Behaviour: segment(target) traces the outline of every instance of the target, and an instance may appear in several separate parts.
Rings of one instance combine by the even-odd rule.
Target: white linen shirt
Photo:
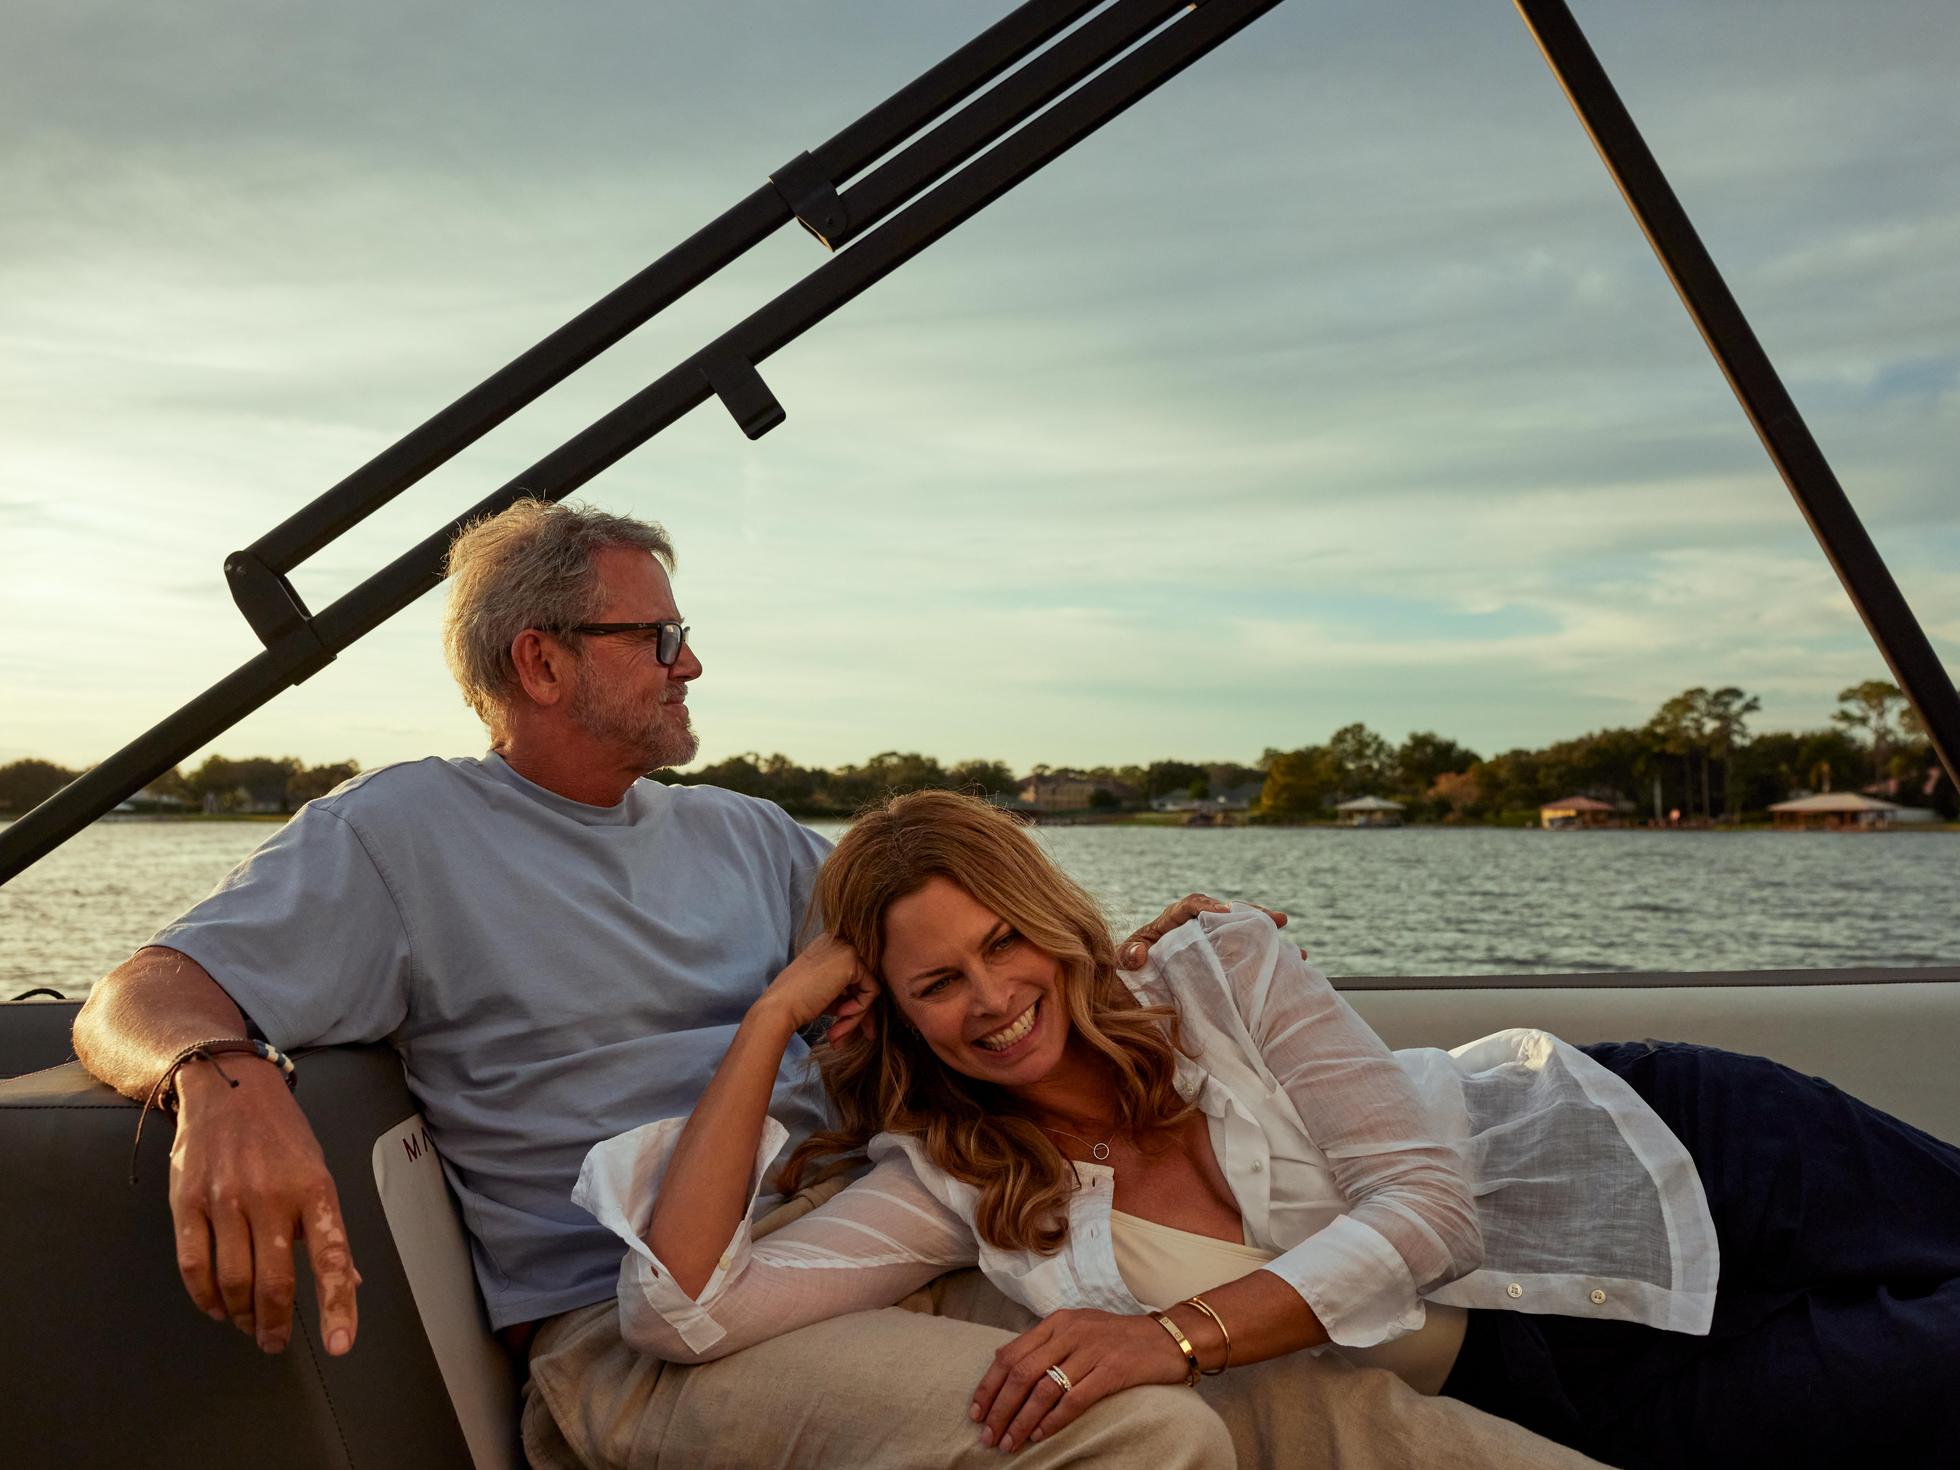
[[[1538,1030],[1508,1030],[1457,1049],[1392,1052],[1259,910],[1236,904],[1229,913],[1203,915],[1156,942],[1144,969],[1125,977],[1142,1002],[1177,1005],[1184,1047],[1175,1082],[1206,1116],[1212,1148],[1242,1213],[1246,1243],[1278,1253],[1263,1267],[1295,1287],[1339,1346],[1372,1347],[1422,1326],[1425,1298],[1449,1304],[1634,1320],[1677,1331],[1707,1332],[1718,1266],[1713,1226],[1692,1160],[1662,1122],[1622,1080],[1576,1049]],[[933,1166],[918,1138],[881,1133],[869,1143],[870,1171],[828,1202],[758,1242],[744,1220],[697,1299],[682,1292],[642,1238],[683,1119],[664,1119],[603,1142],[588,1155],[572,1197],[627,1245],[617,1284],[623,1337],[638,1350],[668,1361],[700,1362],[830,1316],[891,1304],[946,1270],[977,1264],[998,1288],[1039,1315],[1081,1306],[1128,1314],[1145,1311],[1119,1276],[1110,1240],[1113,1170],[1080,1162],[1064,1245],[1052,1255],[992,1246],[973,1230],[977,1190]],[[752,1193],[789,1135],[771,1118],[756,1152]]]

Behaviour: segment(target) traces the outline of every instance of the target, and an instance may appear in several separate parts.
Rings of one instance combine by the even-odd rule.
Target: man
[[[359,1276],[319,1147],[276,1065],[246,1054],[184,1059],[198,1042],[256,1034],[276,1049],[388,1039],[397,1047],[462,1207],[490,1320],[521,1353],[538,1333],[540,1355],[526,1408],[526,1443],[541,1460],[562,1452],[558,1429],[585,1455],[666,1456],[671,1464],[982,1463],[965,1404],[1003,1334],[973,1324],[896,1310],[825,1324],[702,1369],[625,1363],[610,1320],[619,1242],[568,1200],[584,1152],[609,1134],[692,1107],[750,1002],[798,950],[812,879],[828,845],[770,804],[709,788],[659,787],[642,773],[694,757],[686,693],[700,671],[669,582],[673,549],[658,527],[590,510],[528,500],[461,533],[451,551],[445,645],[452,672],[491,733],[483,760],[426,760],[372,770],[308,806],[199,904],[98,984],[75,1024],[76,1052],[94,1074],[134,1098],[167,1079],[179,1109],[170,1194],[179,1268],[193,1303],[278,1353],[291,1335],[295,1242],[305,1241],[329,1354],[353,1348]],[[1219,1423],[1190,1395],[1142,1389],[1022,1457],[1029,1466],[1139,1462],[1198,1466],[1230,1461]],[[779,1075],[771,1111],[799,1137],[820,1122],[823,1104],[797,1043]],[[1127,955],[1197,909],[1194,898],[1134,937]]]

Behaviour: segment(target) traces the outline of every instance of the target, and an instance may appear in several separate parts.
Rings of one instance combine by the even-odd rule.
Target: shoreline
[[[1487,831],[1634,832],[1709,835],[1760,832],[1877,834],[1882,833],[1960,833],[1960,821],[1904,824],[1873,827],[1805,828],[1779,827],[1768,821],[1677,825],[1625,824],[1588,828],[1544,829],[1534,822],[1405,822],[1393,827],[1358,827],[1336,821],[1249,821],[1240,819],[1194,824],[1168,813],[1046,813],[1018,812],[1034,827],[1111,827],[1189,831],[1260,830],[1313,830],[1375,832],[1402,830],[1447,831]],[[95,824],[190,824],[235,823],[284,824],[294,813],[174,813],[110,812],[97,819]],[[782,808],[795,820],[850,823],[857,814],[833,809]],[[0,828],[18,819],[16,815],[0,814]]]
[[[1195,824],[1130,815],[1110,817],[1061,814],[1053,817],[1030,814],[1030,825],[1056,827],[1107,826],[1180,830],[1313,830],[1381,832],[1401,830],[1444,831],[1557,831],[1562,833],[1629,832],[1710,835],[1758,832],[1844,832],[1865,835],[1880,832],[1960,832],[1960,822],[1913,823],[1878,827],[1805,828],[1779,827],[1770,821],[1681,825],[1628,824],[1582,828],[1547,829],[1534,822],[1406,822],[1393,826],[1356,826],[1334,821],[1241,821]]]

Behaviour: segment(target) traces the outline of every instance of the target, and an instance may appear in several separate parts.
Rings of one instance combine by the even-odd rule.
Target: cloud
[[[586,488],[590,500],[666,520],[682,544],[681,592],[709,663],[698,704],[710,754],[756,747],[827,762],[894,745],[1028,762],[1298,744],[1350,719],[1443,729],[1488,749],[1636,718],[1683,685],[1734,680],[1765,692],[1765,720],[1815,723],[1838,688],[1879,666],[1747,425],[1514,17],[1434,0],[1393,11],[1337,0],[1283,8],[762,366],[790,419],[750,445],[712,402]],[[69,761],[94,758],[252,654],[217,564],[941,55],[980,23],[967,9],[866,0],[839,8],[744,0],[708,7],[351,4],[329,13],[201,0],[161,13],[114,0],[22,16],[0,65],[0,495],[10,567],[0,617],[59,607],[89,692],[65,693],[51,666],[0,665],[8,737]],[[1960,107],[1960,38],[1934,2],[1880,7],[1848,33],[1836,4],[1788,0],[1774,14],[1672,3],[1580,6],[1580,16],[1928,629],[1950,651],[1960,642],[1952,465],[1960,454]],[[824,259],[793,227],[377,514],[294,576],[319,608]],[[440,668],[429,599],[224,741],[369,762],[477,741]]]

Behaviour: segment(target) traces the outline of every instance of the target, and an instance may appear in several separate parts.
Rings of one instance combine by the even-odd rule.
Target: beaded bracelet
[[[231,1089],[240,1084],[225,1071],[217,1056],[224,1054],[251,1054],[269,1062],[279,1068],[290,1091],[296,1089],[296,1066],[288,1055],[263,1040],[237,1037],[224,1037],[204,1040],[183,1048],[173,1057],[144,1102],[132,1147],[130,1166],[130,1184],[137,1184],[137,1157],[147,1115],[153,1107],[168,1112],[176,1112],[178,1102],[175,1083],[178,1072],[192,1061],[209,1061]]]
[[[1171,1336],[1186,1360],[1187,1369],[1186,1386],[1195,1387],[1198,1383],[1202,1372],[1193,1346],[1180,1327],[1164,1311],[1151,1314],[1157,1322]]]
[[[185,1066],[194,1061],[210,1061],[229,1086],[234,1088],[239,1085],[215,1059],[222,1054],[251,1054],[278,1066],[291,1090],[296,1088],[296,1066],[288,1055],[260,1039],[227,1037],[202,1041],[184,1048],[172,1059],[151,1095],[151,1103],[165,1111],[173,1112],[177,1110],[176,1075]]]

